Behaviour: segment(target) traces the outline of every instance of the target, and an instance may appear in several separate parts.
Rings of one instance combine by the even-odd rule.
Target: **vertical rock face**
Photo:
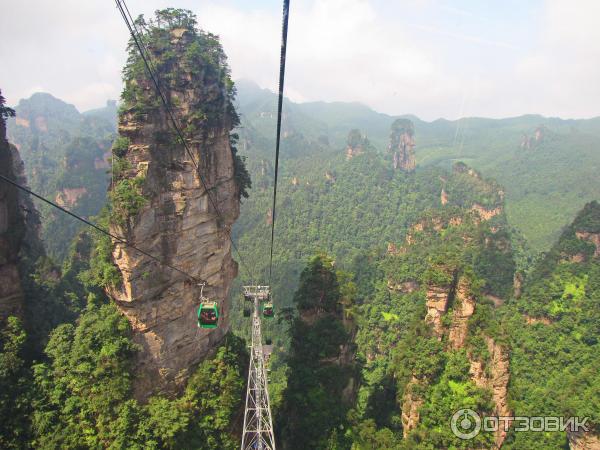
[[[448,203],[449,199],[448,200],[448,195],[444,188],[442,188],[440,196],[440,199],[441,205],[445,205]]]
[[[455,349],[463,348],[466,340],[468,328],[468,320],[473,315],[475,308],[475,300],[469,292],[469,286],[467,281],[463,278],[461,278],[458,283],[454,305],[454,309],[448,339],[450,346]]]
[[[352,129],[348,134],[346,150],[345,149],[346,160],[349,160],[358,155],[363,154],[365,150],[370,144],[367,138],[361,134],[360,130],[356,129]]]
[[[425,322],[431,325],[435,335],[441,340],[444,333],[444,328],[442,322],[442,317],[446,312],[451,301],[451,287],[429,286],[426,292],[426,301],[427,313],[425,317]]]
[[[477,386],[489,389],[492,393],[492,398],[495,404],[494,415],[502,417],[513,416],[508,406],[508,385],[510,377],[510,358],[507,349],[496,343],[492,338],[486,337],[485,339],[490,357],[489,363],[490,367],[489,375],[487,375],[483,363],[479,361],[471,361],[470,373],[474,382]],[[501,425],[495,433],[495,448],[501,448],[508,432]]]
[[[17,266],[19,252],[25,232],[25,222],[21,195],[17,189],[4,181],[0,181],[0,321],[11,315],[21,316],[23,311],[23,294]],[[22,181],[23,173],[23,165],[14,146],[10,145],[6,138],[6,129],[4,119],[0,116],[0,174],[10,179]]]
[[[600,233],[593,233],[585,231],[576,231],[576,237],[581,240],[587,241],[595,246],[594,257],[596,258],[600,257]]]
[[[567,436],[570,450],[600,450],[600,438],[597,436],[589,432],[579,431],[567,431]]]
[[[423,398],[415,394],[415,388],[424,383],[414,376],[413,376],[406,387],[401,406],[402,413],[403,437],[405,438],[409,435],[411,431],[415,429],[419,423],[420,418],[420,414],[419,410],[424,402]]]
[[[413,171],[416,165],[414,153],[414,148],[415,144],[414,137],[414,127],[411,121],[407,119],[398,119],[392,124],[391,128],[389,150],[393,156],[393,166],[395,170],[399,169],[405,171]]]
[[[113,214],[110,229],[150,254],[206,283],[204,295],[218,303],[220,314],[218,327],[214,329],[198,329],[196,312],[200,302],[200,287],[185,274],[168,268],[122,244],[114,243],[113,260],[122,275],[122,284],[109,289],[109,293],[134,327],[134,340],[142,346],[138,359],[136,387],[137,398],[142,398],[158,389],[169,392],[177,390],[187,377],[189,369],[219,343],[229,327],[229,306],[226,302],[230,285],[237,272],[237,265],[231,256],[231,244],[228,234],[239,213],[240,188],[235,179],[236,158],[231,146],[230,133],[238,117],[230,109],[227,78],[215,71],[214,77],[209,76],[214,68],[188,58],[191,52],[201,52],[206,35],[189,27],[153,28],[149,38],[151,52],[160,44],[170,47],[172,59],[162,64],[161,53],[157,53],[158,71],[168,71],[168,76],[161,73],[162,87],[182,130],[190,151],[176,138],[164,108],[146,106],[154,100],[151,82],[133,67],[124,91],[125,107],[119,118],[120,141],[127,144],[115,144],[114,153],[122,156],[115,161],[125,169],[112,187]],[[123,205],[119,189],[129,189],[128,193],[142,201]],[[129,95],[135,95],[134,101],[127,101]],[[140,104],[145,104],[145,109],[140,113]]]
[[[515,272],[513,280],[513,295],[515,299],[519,299],[520,298],[522,294],[523,282],[523,275],[519,272]]]

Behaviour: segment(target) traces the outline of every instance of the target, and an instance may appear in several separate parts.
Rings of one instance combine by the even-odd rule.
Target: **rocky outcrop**
[[[399,283],[395,283],[389,279],[387,285],[387,286],[390,291],[400,292],[405,294],[409,294],[419,289],[419,284],[415,281],[406,281]]]
[[[392,153],[393,163],[393,168],[409,172],[414,170],[416,165],[414,153],[415,140],[414,139],[414,127],[411,121],[407,119],[398,119],[391,125],[390,141],[388,149]]]
[[[419,396],[416,392],[419,385],[424,383],[414,376],[413,376],[406,387],[403,395],[401,408],[402,414],[401,418],[403,427],[403,437],[406,438],[412,430],[416,428],[419,423],[420,417],[420,409],[424,402],[424,399]]]
[[[55,200],[56,203],[63,207],[72,207],[77,204],[78,200],[82,197],[87,194],[87,190],[84,186],[79,188],[68,188],[64,189],[57,194]]]
[[[364,153],[366,148],[369,144],[368,139],[357,129],[353,129],[348,133],[347,143],[345,151],[346,160],[349,160],[356,156],[360,155]]]
[[[593,233],[585,231],[576,231],[576,237],[581,240],[583,240],[595,246],[594,257],[596,258],[600,257],[600,233]]]
[[[476,203],[472,205],[471,209],[480,219],[484,221],[488,221],[493,218],[501,214],[503,210],[501,206],[494,208],[488,208]]]
[[[454,349],[459,349],[464,347],[468,329],[468,320],[473,315],[475,308],[475,299],[469,291],[470,286],[467,280],[461,277],[456,290],[455,299],[453,307],[453,312],[448,339],[450,347]]]
[[[570,450],[600,450],[600,437],[590,432],[586,432],[582,430],[576,431],[571,431],[567,430],[567,436]]]
[[[442,323],[442,318],[448,309],[452,299],[453,293],[451,286],[428,286],[426,293],[426,301],[427,313],[425,318],[425,322],[431,325],[435,335],[440,341],[444,333],[444,327]]]
[[[541,143],[544,139],[547,131],[546,127],[542,125],[537,127],[534,131],[533,136],[530,136],[526,134],[523,134],[521,140],[520,145],[521,149],[528,150],[535,148],[535,146]]]
[[[19,270],[20,255],[25,246],[32,251],[41,251],[41,245],[38,239],[39,223],[38,215],[30,198],[15,187],[5,182],[0,179],[0,321],[11,315],[22,316],[24,311],[24,294],[21,282]],[[0,174],[22,185],[27,185],[23,164],[16,147],[8,142],[6,136],[6,125],[2,116],[0,116]]]
[[[25,234],[25,224],[23,206],[20,193],[16,188],[5,182],[0,180],[0,321],[11,315],[21,316],[23,312],[23,292],[19,276],[18,265],[18,256],[23,238]],[[22,178],[22,164],[15,147],[10,145],[6,138],[5,122],[0,117],[0,174],[12,180]]]
[[[508,350],[500,345],[495,343],[492,338],[484,337],[490,357],[488,370],[486,372],[486,365],[483,361],[473,360],[471,362],[470,373],[473,380],[476,385],[483,388],[488,389],[492,392],[492,399],[495,405],[493,413],[494,416],[503,417],[512,416],[512,412],[508,406],[508,385],[510,378],[510,360]],[[495,448],[500,448],[506,437],[507,433],[502,425],[495,433]]]
[[[527,315],[525,315],[524,317],[527,325],[533,325],[539,323],[546,325],[550,325],[552,324],[552,320],[546,317],[535,317]]]
[[[443,188],[442,188],[440,196],[440,199],[441,205],[445,205],[447,204],[449,200],[448,195],[445,189]]]
[[[171,67],[167,96],[177,105],[173,110],[180,124],[184,124],[189,152],[173,135],[172,128],[164,111],[160,107],[139,115],[139,104],[145,100],[142,96],[120,115],[119,132],[129,143],[123,157],[129,168],[117,183],[127,181],[139,183],[144,200],[139,210],[129,215],[123,223],[113,220],[110,231],[124,237],[150,254],[200,280],[206,281],[204,295],[218,303],[220,314],[218,327],[214,329],[199,329],[197,325],[197,310],[200,300],[200,287],[185,274],[170,269],[120,243],[114,243],[113,260],[122,275],[122,285],[109,289],[109,293],[132,324],[135,340],[142,348],[137,359],[136,396],[141,399],[155,391],[174,392],[181,388],[192,366],[202,360],[221,340],[229,328],[229,306],[226,301],[231,283],[237,272],[237,265],[232,258],[229,235],[232,225],[239,215],[239,189],[234,176],[234,161],[230,141],[230,131],[236,123],[224,107],[227,91],[222,79],[214,81],[196,75],[201,68],[178,63]],[[183,56],[194,40],[194,33],[187,29],[174,29],[170,31],[171,51]],[[137,78],[126,80],[126,89],[140,89],[151,97],[153,93],[150,80]],[[214,103],[222,116],[209,123],[197,110],[209,110]]]
[[[515,272],[513,279],[513,295],[515,299],[519,299],[520,298],[522,294],[523,284],[523,276],[521,272]]]
[[[266,217],[266,225],[270,226],[271,225],[273,224],[273,212],[272,208],[270,208],[267,210]]]

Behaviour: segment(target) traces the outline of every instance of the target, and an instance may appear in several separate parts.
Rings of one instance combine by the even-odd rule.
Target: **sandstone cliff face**
[[[360,130],[354,129],[349,132],[347,140],[347,144],[345,152],[346,160],[349,160],[356,156],[363,154],[365,152],[365,148],[369,145],[367,138],[361,134]]]
[[[431,325],[434,333],[438,340],[441,340],[444,334],[445,330],[441,319],[448,309],[453,294],[451,286],[428,286],[426,294],[426,301],[427,313],[425,317],[425,322]]]
[[[490,355],[489,368],[489,376],[485,370],[485,366],[481,361],[473,360],[471,362],[470,373],[476,385],[491,390],[493,399],[495,406],[493,413],[496,416],[513,416],[508,406],[508,385],[510,377],[510,359],[507,349],[495,343],[492,338],[486,337],[485,340]],[[507,433],[502,426],[495,433],[495,442],[496,448],[500,448],[505,440]]]
[[[414,153],[414,148],[415,144],[414,137],[414,128],[412,122],[407,119],[398,119],[392,124],[390,136],[389,150],[393,156],[393,166],[395,170],[399,169],[405,171],[413,171],[416,165]]]
[[[401,407],[402,413],[403,437],[406,438],[418,425],[420,418],[419,410],[425,401],[415,393],[415,388],[424,383],[414,376],[413,376],[407,385],[404,394]]]
[[[23,303],[24,299],[18,268],[19,253],[26,233],[27,221],[27,215],[34,212],[30,200],[14,187],[3,181],[0,181],[0,321],[11,315],[22,316],[24,307]],[[16,148],[6,140],[6,130],[4,121],[0,118],[0,174],[25,185],[24,167]]]
[[[230,285],[237,272],[237,265],[232,258],[228,234],[239,213],[239,189],[234,178],[234,163],[229,134],[233,124],[224,111],[219,125],[205,125],[185,134],[193,158],[199,166],[199,171],[182,144],[175,139],[164,139],[174,134],[164,111],[160,109],[141,115],[131,110],[123,112],[119,121],[119,133],[130,142],[124,156],[130,169],[125,171],[124,178],[131,180],[141,177],[145,205],[124,224],[112,223],[111,231],[122,236],[149,253],[207,283],[203,294],[218,303],[220,312],[219,328],[209,330],[197,328],[197,310],[200,300],[200,288],[189,277],[165,267],[132,249],[118,243],[114,244],[113,259],[123,277],[123,284],[108,291],[134,327],[134,340],[142,346],[137,362],[137,378],[135,386],[137,397],[142,398],[158,389],[170,392],[178,390],[186,379],[190,368],[204,358],[211,349],[217,346],[229,327],[229,306],[226,302]],[[172,78],[167,96],[175,100],[174,114],[181,123],[189,125],[199,105],[222,101],[224,87],[193,76],[190,67],[182,64],[171,71]],[[192,40],[189,31],[176,29],[170,32],[171,43],[176,54],[185,52]],[[151,86],[148,80],[132,80],[151,95]],[[218,215],[201,180],[201,173],[220,214]]]
[[[462,277],[459,281],[456,291],[452,320],[450,327],[448,341],[451,348],[455,349],[459,349],[464,347],[468,329],[468,320],[473,315],[475,308],[475,299],[469,292],[469,285],[467,280]]]
[[[597,436],[588,432],[587,433],[582,431],[574,432],[567,431],[567,436],[570,450],[600,450],[600,437]]]
[[[476,308],[476,299],[471,292],[470,282],[465,276],[460,276],[449,286],[444,287],[434,286],[429,286],[426,292],[426,299],[427,313],[424,321],[432,327],[433,334],[441,341],[447,334],[447,348],[455,350],[465,348],[469,332],[468,323]],[[486,363],[470,356],[470,377],[477,386],[490,390],[495,406],[493,414],[497,416],[511,416],[512,414],[508,406],[508,385],[510,377],[510,359],[507,349],[495,343],[491,337],[484,336],[485,341],[490,358]],[[413,378],[407,386],[407,392],[404,396],[402,409],[403,413],[402,419],[405,426],[404,431],[405,435],[417,426],[419,419],[418,410],[422,404],[423,400],[411,394],[412,388],[421,381]],[[495,448],[500,448],[506,437],[507,432],[500,428],[495,435]],[[450,306],[452,315],[449,325],[445,326],[443,320],[444,315],[449,314]],[[467,346],[467,355],[469,350]]]
[[[447,204],[449,200],[448,197],[448,195],[444,188],[442,188],[440,196],[440,202],[442,206]]]
[[[20,255],[24,250],[32,254],[36,252],[40,254],[44,253],[38,238],[39,228],[39,217],[29,196],[6,182],[0,180],[0,321],[11,315],[22,316],[24,311],[23,292],[19,271],[19,265]],[[0,117],[0,174],[22,185],[27,185],[23,162],[16,147],[8,142],[6,138],[6,125]]]
[[[595,246],[594,257],[596,258],[600,257],[600,233],[593,233],[585,231],[576,231],[576,238],[583,240],[592,244]]]

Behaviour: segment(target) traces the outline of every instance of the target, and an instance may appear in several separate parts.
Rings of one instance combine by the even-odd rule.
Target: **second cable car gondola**
[[[216,328],[218,323],[219,314],[218,310],[218,306],[216,302],[212,301],[213,302],[203,302],[200,306],[197,313],[198,319],[198,326],[201,328]]]
[[[268,318],[273,318],[274,316],[274,308],[272,303],[270,302],[264,304],[262,309],[263,317]]]

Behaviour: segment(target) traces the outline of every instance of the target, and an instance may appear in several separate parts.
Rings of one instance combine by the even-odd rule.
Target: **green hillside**
[[[427,123],[413,116],[405,116],[413,122],[415,130],[417,164],[421,167],[436,166],[449,167],[458,159],[481,171],[484,176],[494,178],[505,187],[507,216],[510,223],[521,231],[531,247],[536,251],[547,250],[558,236],[562,227],[566,226],[585,203],[600,196],[600,180],[594,175],[600,167],[600,119],[580,120],[567,120],[531,115],[505,119],[466,118],[454,121],[442,119]],[[294,133],[294,142],[283,141],[284,157],[290,158],[315,152],[316,142],[319,154],[342,154],[349,130],[356,128],[366,135],[382,155],[387,151],[390,126],[397,117],[378,113],[361,104],[336,102],[332,103],[318,102],[297,104],[287,101],[284,105],[283,129]],[[262,158],[273,158],[276,98],[274,94],[248,81],[238,82],[240,112],[243,125],[254,144],[248,154],[250,161],[258,155]],[[542,139],[535,142],[535,131],[542,128]],[[530,141],[529,148],[520,146],[525,137]]]
[[[17,146],[25,165],[25,171],[30,188],[76,213],[87,217],[96,215],[106,200],[106,191],[110,177],[110,147],[116,131],[116,102],[109,102],[106,107],[80,114],[74,107],[48,94],[38,93],[22,101],[15,107],[16,117],[7,122],[9,140]],[[80,224],[42,203],[37,203],[37,207],[42,215],[42,235],[50,255],[60,261],[65,258],[71,241],[80,228]]]

